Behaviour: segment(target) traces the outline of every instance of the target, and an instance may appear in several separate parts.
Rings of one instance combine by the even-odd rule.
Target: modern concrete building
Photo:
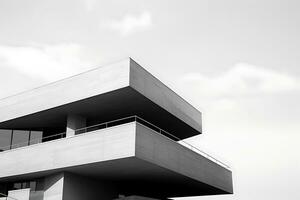
[[[222,163],[196,148],[189,145],[180,140],[201,134],[202,130],[202,120],[201,113],[131,59],[129,58],[120,62],[99,68],[19,94],[0,100],[0,192],[2,196],[0,200],[66,200],[133,199],[165,199],[175,197],[229,194],[233,193],[231,170]]]

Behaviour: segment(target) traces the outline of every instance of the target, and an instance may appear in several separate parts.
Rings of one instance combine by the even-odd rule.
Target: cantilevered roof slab
[[[85,116],[90,124],[102,122],[132,115],[137,115],[161,127],[181,139],[197,135],[202,131],[201,113],[140,66],[130,58],[122,61],[102,67],[68,78],[25,92],[0,100],[0,128],[8,128],[23,129],[30,128],[34,129],[46,127],[65,127],[67,117],[70,113]]]

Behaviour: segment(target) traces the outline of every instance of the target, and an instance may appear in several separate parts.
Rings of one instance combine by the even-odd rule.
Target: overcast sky
[[[300,200],[300,194],[300,105],[300,1],[294,0],[194,0],[171,1],[115,0],[104,1],[89,0],[0,0],[0,98],[25,90],[130,56],[149,71],[203,112],[203,134],[188,140],[193,144],[227,163],[232,167],[234,182],[234,195],[226,195],[196,198],[207,200],[267,200]]]

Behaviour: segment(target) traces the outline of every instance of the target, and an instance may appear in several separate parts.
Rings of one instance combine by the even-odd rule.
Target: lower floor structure
[[[210,159],[182,145],[177,141],[171,139],[162,134],[157,130],[145,126],[137,121],[133,121],[97,130],[49,141],[0,152],[0,193],[9,197],[4,197],[0,200],[90,200],[106,199],[108,200],[125,198],[129,200],[148,199],[146,198],[163,199],[175,197],[227,194],[232,194],[232,178],[231,171]]]

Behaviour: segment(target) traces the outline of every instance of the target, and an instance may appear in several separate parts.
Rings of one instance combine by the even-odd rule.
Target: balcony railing
[[[82,128],[76,129],[75,131],[75,135],[77,135],[87,133],[93,131],[107,128],[127,123],[132,122],[136,122],[144,126],[153,130],[158,134],[162,135],[175,142],[183,146],[184,147],[189,149],[224,167],[227,169],[231,169],[228,165],[221,161],[206,153],[198,148],[183,140],[166,131],[151,123],[137,116],[130,116],[128,117],[127,117],[102,123]],[[30,140],[29,143],[40,143],[52,140],[59,138],[63,138],[66,137],[66,132],[62,132],[64,133],[61,133],[45,137],[42,138],[37,140]],[[21,147],[25,146],[23,142],[19,144],[15,144],[13,148]]]
[[[8,146],[0,147],[0,152],[15,149],[22,147],[28,146],[36,144],[43,143],[49,141],[58,139],[63,138],[66,136],[66,132],[56,134],[47,136],[40,138],[33,139],[23,142],[12,144]]]

